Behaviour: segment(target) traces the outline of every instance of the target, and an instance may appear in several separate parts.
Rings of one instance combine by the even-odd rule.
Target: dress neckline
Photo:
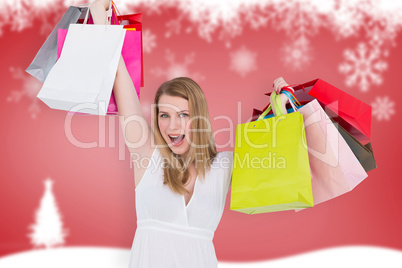
[[[185,196],[183,195],[182,194],[183,203],[186,209],[187,209],[190,204],[194,198],[194,196],[196,192],[197,183],[198,179],[198,174],[195,180],[193,192],[188,203],[186,204]]]

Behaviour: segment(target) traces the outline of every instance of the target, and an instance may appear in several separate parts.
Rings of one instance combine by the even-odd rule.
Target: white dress
[[[204,180],[197,178],[195,182],[193,194],[186,207],[184,196],[174,192],[168,186],[163,184],[162,157],[157,147],[153,153],[147,168],[140,182],[135,189],[136,197],[137,228],[131,251],[129,268],[168,268],[217,267],[217,260],[212,240],[216,229],[220,221],[224,208],[227,193],[231,182],[233,152],[220,152],[216,157],[209,172],[207,172]]]

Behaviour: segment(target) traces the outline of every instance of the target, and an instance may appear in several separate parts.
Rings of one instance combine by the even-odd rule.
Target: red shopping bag
[[[308,94],[316,98],[336,114],[329,114],[333,119],[343,127],[352,135],[357,139],[364,142],[370,139],[371,135],[371,116],[372,110],[371,106],[346,93],[339,89],[320,79],[318,79],[305,84],[304,86],[312,86],[312,87]],[[297,88],[300,89],[304,87],[302,85]]]
[[[371,136],[371,116],[372,110],[371,106],[352,96],[346,93],[332,85],[320,79],[316,79],[309,82],[291,87],[295,90],[295,94],[299,101],[317,99],[324,108],[329,117],[331,118],[345,129],[349,133],[363,144],[368,143]]]

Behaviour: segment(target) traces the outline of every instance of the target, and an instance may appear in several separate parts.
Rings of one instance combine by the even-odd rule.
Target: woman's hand
[[[286,108],[286,104],[289,99],[288,99],[287,95],[283,94],[280,94],[280,90],[281,91],[283,87],[289,86],[289,85],[282,77],[278,77],[280,78],[275,79],[273,85],[273,91],[275,91],[280,97],[281,102],[282,106],[282,110],[283,114],[287,114]],[[275,114],[277,114],[277,110],[276,112],[274,107],[274,106],[272,107]],[[272,93],[270,98],[271,102],[272,104]],[[294,91],[291,87],[290,89]]]
[[[283,87],[289,86],[289,84],[282,78],[284,77],[280,77],[276,79],[275,79],[273,83],[273,87],[277,94],[279,94]],[[290,89],[294,91],[291,87]]]
[[[94,24],[106,24],[106,12],[109,8],[110,2],[110,0],[97,0],[91,4],[89,8],[94,22]]]

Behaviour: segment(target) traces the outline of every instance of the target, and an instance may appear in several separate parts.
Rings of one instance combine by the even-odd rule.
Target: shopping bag
[[[140,33],[140,42],[141,58],[140,56],[141,62],[141,87],[144,87],[144,81],[143,60],[143,51],[142,34],[143,30],[142,29],[142,13],[139,13],[135,14],[120,15],[116,16],[116,18],[118,20],[118,24],[123,25],[125,29],[136,29],[134,30]],[[117,14],[119,14],[118,11]]]
[[[57,58],[57,35],[59,29],[67,29],[70,23],[76,23],[80,16],[87,11],[88,7],[80,6],[70,6],[55,27],[41,47],[32,62],[25,71],[43,83],[45,80],[49,72],[56,62]]]
[[[371,136],[371,114],[372,110],[371,106],[320,79],[318,79],[293,87],[296,91],[295,94],[300,101],[299,94],[303,94],[302,89],[310,95],[318,100],[325,108],[325,110],[329,116],[349,132],[354,137],[364,144],[368,142]]]
[[[264,119],[269,118],[271,118],[275,116],[273,113],[269,113],[271,114],[266,114],[268,115],[264,116]],[[290,113],[294,112],[294,109],[293,108],[290,108],[286,110],[288,112],[286,113]]]
[[[131,14],[121,15],[116,6],[112,0],[112,9],[111,24],[114,25],[123,25],[124,28],[128,30],[134,30],[140,33],[140,37],[141,55],[140,60],[141,58],[141,82],[140,86],[143,87],[144,85],[143,62],[143,58],[142,35],[142,13]],[[93,21],[91,15],[88,20],[88,24],[93,24]],[[77,22],[82,23],[84,23],[83,22],[82,18]],[[138,91],[139,89],[141,87],[138,87]],[[112,98],[114,98],[113,95]],[[137,86],[136,89],[137,91]]]
[[[311,178],[303,121],[303,117],[299,112],[283,115],[279,108],[279,114],[273,118],[264,119],[237,125],[232,178],[231,204],[229,209],[249,214],[296,209],[310,207],[314,205],[311,184]],[[271,107],[264,112],[264,116]]]
[[[253,121],[257,120],[259,116],[264,112],[254,108],[252,113],[251,120],[252,121]],[[265,110],[267,108],[266,106]]]
[[[312,100],[316,98],[329,116],[348,131],[353,136],[363,144],[370,142],[371,132],[371,117],[372,107],[356,98],[348,94],[326,82],[320,79],[316,79],[303,84],[292,86],[295,91],[295,95],[299,101],[303,102]],[[270,93],[265,94],[270,96]]]
[[[141,75],[141,32],[135,31],[126,31],[123,45],[121,53],[125,63],[127,69],[136,90],[138,97],[140,97]],[[58,33],[57,58],[59,58],[62,51],[63,46],[68,30],[60,29]],[[112,92],[108,106],[107,114],[113,114],[117,115],[118,111],[114,95],[112,90]]]
[[[250,122],[251,121],[256,121],[263,112],[264,111],[268,108],[269,105],[266,106],[266,107],[262,109],[262,111],[258,109],[254,108],[252,114]],[[288,112],[289,113],[294,111],[290,104],[288,102],[286,105],[286,108]],[[274,116],[271,109],[271,111],[263,118],[269,118]],[[309,101],[308,102],[304,101],[305,102],[300,102],[300,104],[301,106],[307,104]],[[266,95],[268,95],[267,93]]]
[[[120,57],[126,30],[120,25],[102,25],[70,24],[61,55],[59,59],[51,70],[40,91],[37,96],[51,108],[69,111],[100,115],[106,115],[118,64]]]
[[[362,144],[349,133],[342,127],[339,124],[335,123],[340,133],[347,143],[360,163],[363,167],[366,172],[370,171],[376,168],[377,166],[374,156],[372,147],[371,143],[368,143],[364,145]]]
[[[294,110],[300,112],[303,116],[309,156],[309,162],[311,170],[312,186],[314,201],[314,205],[327,201],[350,191],[354,188],[366,178],[367,174],[352,151],[335,126],[316,99],[302,106],[297,107],[293,100],[296,98],[288,92],[283,90],[280,93],[288,95],[291,104]]]

